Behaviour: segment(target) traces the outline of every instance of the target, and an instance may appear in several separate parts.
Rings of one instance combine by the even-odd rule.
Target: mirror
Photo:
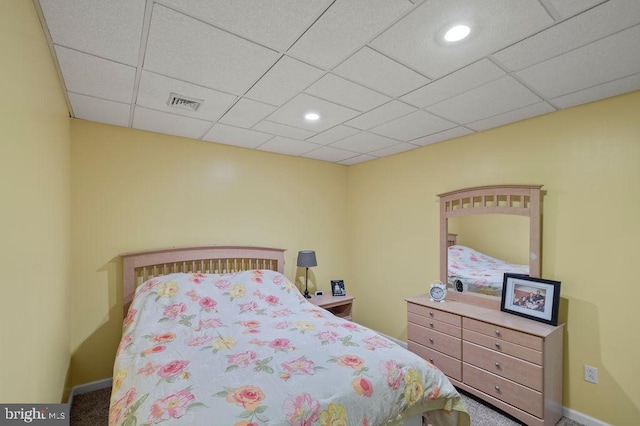
[[[448,232],[457,234],[456,244],[472,248],[480,252],[513,264],[529,264],[529,219],[523,216],[500,214],[485,214],[450,218],[448,222]]]
[[[475,301],[474,297],[487,300],[486,305],[493,307],[499,306],[502,289],[502,276],[504,272],[525,273],[535,277],[540,277],[540,185],[503,185],[461,189],[440,195],[440,280],[449,285],[450,291],[447,299]]]

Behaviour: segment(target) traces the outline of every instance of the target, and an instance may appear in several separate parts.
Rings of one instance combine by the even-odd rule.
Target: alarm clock
[[[447,293],[447,289],[446,285],[439,281],[432,283],[429,290],[430,300],[439,302],[443,303]]]

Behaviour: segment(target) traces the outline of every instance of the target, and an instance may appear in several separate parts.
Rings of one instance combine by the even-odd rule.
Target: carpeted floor
[[[467,410],[471,418],[471,426],[518,426],[523,424],[523,423],[504,413],[496,410],[495,408],[472,395],[460,392],[467,407]],[[564,417],[555,426],[584,426],[579,423]]]
[[[70,416],[70,426],[99,426],[108,424],[108,413],[111,388],[103,389],[75,396],[72,404]],[[472,426],[517,426],[523,424],[516,420],[496,410],[482,401],[462,392],[462,395],[471,418],[471,422]],[[572,420],[563,417],[557,426],[583,426]]]

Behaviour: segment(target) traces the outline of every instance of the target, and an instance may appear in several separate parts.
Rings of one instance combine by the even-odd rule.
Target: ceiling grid
[[[640,89],[640,2],[632,0],[496,0],[475,3],[462,0],[314,0],[227,1],[211,0],[34,0],[65,88],[71,117],[236,146],[350,165],[394,154],[612,96]],[[470,36],[454,44],[441,38],[451,25],[460,23],[470,27]],[[176,109],[166,104],[171,94],[204,101],[196,110]],[[321,115],[317,121],[307,121],[304,116],[311,111]]]

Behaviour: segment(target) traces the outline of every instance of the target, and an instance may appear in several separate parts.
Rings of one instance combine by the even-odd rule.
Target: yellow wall
[[[467,186],[502,183],[544,183],[543,276],[562,281],[562,320],[566,320],[564,406],[613,424],[632,424],[640,415],[640,344],[635,336],[639,290],[633,272],[636,242],[640,240],[640,165],[640,92],[621,96],[347,168],[333,164],[254,151],[68,119],[62,92],[32,2],[20,0],[0,1],[0,52],[5,60],[0,68],[0,86],[6,101],[0,108],[0,191],[2,195],[0,259],[3,275],[0,321],[0,402],[57,402],[61,397],[70,363],[73,385],[109,377],[121,325],[120,253],[159,247],[209,244],[249,244],[287,248],[286,274],[292,279],[304,276],[295,266],[295,254],[299,249],[316,249],[320,266],[311,269],[310,281],[327,292],[329,279],[344,278],[350,293],[356,295],[355,320],[397,338],[406,337],[405,297],[423,292],[438,275],[438,207],[436,194]],[[600,384],[594,385],[582,381],[583,363],[598,367]]]
[[[0,322],[0,402],[57,402],[61,400],[69,363],[69,305],[70,163],[69,119],[66,105],[52,59],[32,2],[20,0],[0,1],[0,92],[4,98],[0,105],[0,192],[2,199],[0,214],[0,268],[2,272]]]
[[[425,292],[429,283],[438,278],[438,211],[437,194],[464,187],[503,183],[543,184],[543,277],[562,281],[561,317],[567,324],[565,338],[564,406],[615,425],[635,424],[640,416],[640,342],[637,338],[639,287],[636,281],[637,245],[640,240],[640,148],[640,91],[630,94],[585,105],[401,154],[349,167],[349,228],[351,289],[357,299],[356,321],[395,337],[406,337],[406,306],[402,298]],[[599,383],[595,385],[583,381],[583,364],[598,367]]]
[[[118,255],[125,252],[168,247],[217,244],[250,245],[285,248],[285,274],[291,279],[304,279],[304,270],[296,267],[297,251],[305,249],[316,250],[318,266],[309,270],[310,290],[322,289],[328,292],[330,279],[343,278],[348,286],[347,215],[347,167],[331,163],[203,142],[72,119],[72,276],[73,280],[72,313],[72,377],[75,385],[111,376],[115,349],[120,337],[122,317],[121,266]]]

